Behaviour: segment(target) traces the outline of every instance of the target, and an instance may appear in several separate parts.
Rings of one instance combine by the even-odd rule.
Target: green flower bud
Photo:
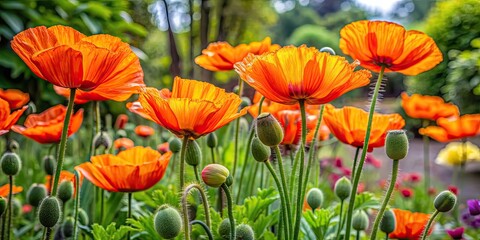
[[[125,131],[126,130],[120,129],[116,131],[116,134],[117,138],[126,138],[127,136],[127,132]]]
[[[44,170],[47,175],[54,175],[54,174],[56,167],[56,160],[53,155],[48,155],[43,158],[43,166]]]
[[[262,113],[257,117],[256,122],[256,132],[259,139],[264,145],[271,147],[276,146],[282,142],[284,136],[284,132],[282,127],[280,123],[269,113]]]
[[[241,97],[241,101],[242,99],[241,103],[240,108],[244,108],[251,105],[251,100],[247,97]]]
[[[15,139],[14,141],[13,139],[9,141],[8,144],[8,151],[13,152],[15,152],[16,153],[19,148],[19,144]]]
[[[88,215],[85,211],[84,209],[80,208],[79,207],[78,216],[78,220],[81,225],[86,226],[89,224],[89,219]]]
[[[408,139],[406,134],[404,130],[392,130],[387,133],[385,144],[385,150],[388,157],[394,160],[399,160],[405,158],[408,153],[409,145]]]
[[[324,47],[319,50],[321,52],[326,52],[330,54],[331,55],[336,55],[335,51],[331,48],[329,47]]]
[[[318,208],[322,205],[324,198],[323,192],[320,189],[316,188],[311,188],[307,194],[307,202],[310,207],[314,210]]]
[[[213,132],[207,135],[207,141],[206,139],[207,145],[210,148],[215,148],[218,144],[218,139],[215,133]]]
[[[226,183],[227,179],[229,176],[229,170],[225,167],[219,164],[209,164],[203,169],[202,174],[202,178],[206,185],[207,185],[211,187],[216,187],[216,188],[220,187],[223,183]]]
[[[169,141],[169,149],[174,153],[179,153],[181,150],[182,142],[181,140],[177,138],[173,138],[173,139]]]
[[[380,230],[385,233],[388,234],[392,233],[395,229],[396,225],[396,220],[393,211],[389,210],[385,211],[385,212],[381,222],[380,223]]]
[[[367,214],[362,210],[360,210],[355,213],[352,218],[352,228],[356,230],[360,231],[368,229],[369,223],[369,219]]]
[[[33,184],[29,189],[27,193],[27,203],[35,207],[38,207],[43,199],[47,196],[48,193],[46,188],[45,185],[41,184]]]
[[[350,196],[351,189],[351,187],[352,189],[351,182],[348,178],[344,177],[342,177],[335,183],[334,192],[337,197],[342,201],[346,199]]]
[[[94,148],[97,149],[103,146],[106,150],[110,149],[112,145],[112,140],[106,131],[102,131],[98,133],[97,133],[94,138],[93,140]]]
[[[1,167],[4,174],[11,176],[17,175],[21,169],[22,165],[20,158],[16,153],[10,152],[5,152],[1,158],[0,161]]]
[[[154,220],[154,225],[157,232],[162,238],[168,239],[172,239],[176,237],[180,234],[182,227],[182,220],[179,212],[174,208],[167,205],[162,205],[159,209],[155,215]]]
[[[434,200],[434,206],[437,211],[442,212],[447,212],[454,208],[455,204],[456,204],[457,198],[453,192],[445,190],[447,191],[444,191],[440,192]]]
[[[65,180],[61,182],[58,188],[58,193],[57,195],[60,200],[64,203],[71,199],[73,195],[74,189],[73,183],[70,181]]]
[[[236,227],[236,240],[253,240],[255,239],[253,230],[249,225],[245,224],[241,224]]]
[[[255,136],[252,140],[251,145],[251,152],[255,160],[259,162],[264,162],[268,160],[271,154],[271,148],[265,145],[256,137]]]
[[[5,213],[7,206],[7,202],[5,198],[1,197],[0,198],[0,216],[3,216],[4,212]]]
[[[238,85],[234,86],[234,88],[232,90],[232,92],[238,95],[240,89]]]
[[[202,153],[200,147],[196,141],[194,140],[189,140],[186,147],[185,162],[188,164],[192,166],[197,166],[202,160]]]
[[[221,238],[225,240],[230,239],[230,222],[228,218],[225,218],[220,224],[218,230],[218,234],[219,234]]]
[[[50,197],[45,198],[41,203],[39,207],[38,215],[40,223],[45,227],[54,227],[60,219],[61,211],[60,207],[60,203],[57,197],[50,196]]]
[[[64,237],[67,238],[69,238],[73,236],[74,230],[74,218],[72,217],[67,217],[64,222],[61,229]]]

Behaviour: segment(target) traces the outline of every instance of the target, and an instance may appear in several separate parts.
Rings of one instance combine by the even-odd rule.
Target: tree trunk
[[[170,73],[173,77],[182,75],[181,74],[181,69],[180,64],[181,66],[181,60],[178,52],[176,43],[172,28],[171,22],[169,16],[169,9],[166,0],[162,0],[165,6],[167,25],[168,23],[168,29],[169,43],[170,53],[172,60],[172,62],[170,66]]]

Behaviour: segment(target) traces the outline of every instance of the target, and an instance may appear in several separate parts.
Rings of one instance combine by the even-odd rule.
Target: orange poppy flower
[[[7,133],[18,120],[26,109],[29,107],[25,106],[18,110],[11,113],[10,107],[8,102],[0,98],[0,135]]]
[[[331,105],[326,105],[324,115],[324,120],[333,135],[341,142],[357,147],[363,147],[366,131],[368,116],[369,113],[359,108],[351,107],[345,107],[338,109],[335,108]],[[374,113],[369,144],[368,147],[368,151],[373,151],[373,148],[382,147],[385,143],[385,138],[388,131],[401,129],[404,127],[405,123],[404,119],[398,114],[382,114]]]
[[[0,187],[0,197],[4,197],[4,198],[8,197],[9,193],[10,184],[6,184]],[[12,188],[12,194],[16,194],[21,192],[23,191],[23,187],[15,186],[15,184]]]
[[[303,100],[308,104],[317,105],[327,103],[337,98],[348,91],[364,86],[370,83],[371,72],[364,70],[354,71],[356,64],[349,64],[343,57],[331,55],[325,52],[320,52],[315,48],[308,48],[304,45],[299,47],[290,46],[282,48],[274,52],[270,52],[256,57],[251,54],[244,58],[243,62],[235,63],[235,69],[242,79],[264,96],[272,101],[283,104],[291,105]]]
[[[394,232],[390,233],[389,238],[396,239],[401,239],[418,240],[421,236],[428,221],[431,215],[423,213],[411,212],[406,210],[396,209],[392,209],[396,220],[396,224]],[[432,226],[428,234],[430,234],[434,227]]]
[[[129,119],[128,115],[124,114],[119,114],[116,119],[114,126],[114,129],[118,130],[119,129],[124,129],[126,124],[128,123],[128,119]]]
[[[154,134],[155,132],[154,128],[153,128],[149,126],[143,125],[137,125],[139,126],[135,127],[134,131],[136,134],[137,135],[141,137],[146,138]]]
[[[30,99],[28,94],[16,89],[0,89],[0,99],[2,99],[8,102],[9,104],[10,109],[15,110],[13,109],[18,109],[22,107],[28,103]]]
[[[134,192],[146,190],[154,185],[161,180],[165,172],[173,152],[168,152],[162,155],[159,152],[148,147],[137,146],[123,151],[116,155],[109,154],[92,156],[91,162],[82,163],[74,168],[80,172],[90,181],[96,186],[111,192]]]
[[[301,138],[301,114],[299,110],[280,110],[282,111],[272,113],[273,116],[278,119],[279,123],[282,125],[284,132],[284,137],[281,143],[283,145],[297,145]],[[306,142],[309,143],[313,140],[315,129],[318,120],[318,116],[307,114],[307,133]],[[327,139],[329,134],[329,130],[325,129],[325,125],[321,123],[322,128],[319,129],[319,139],[323,140]]]
[[[16,125],[12,127],[12,130],[36,141],[43,144],[48,143],[56,143],[60,142],[61,135],[64,123],[64,119],[66,114],[66,107],[62,105],[57,105],[50,108],[39,114],[32,114],[28,115],[25,121],[23,126]],[[70,136],[79,130],[83,120],[83,109],[81,109],[71,116],[68,132],[68,136]]]
[[[76,191],[76,187],[75,174],[65,170],[62,170],[59,179],[59,183],[60,183],[64,181],[69,181],[73,183],[74,189],[74,194]],[[51,183],[52,177],[51,175],[47,175],[45,178],[45,186],[48,191],[50,191],[51,187]],[[83,179],[83,175],[80,174],[80,178],[79,180],[80,186],[81,186]]]
[[[70,27],[62,26],[49,27],[41,26],[28,29],[16,35],[11,42],[11,47],[37,76],[57,86],[67,88],[76,88],[80,90],[78,94],[84,99],[95,100],[102,100],[111,99],[119,101],[125,100],[133,93],[137,93],[140,87],[144,86],[143,79],[143,73],[138,58],[126,43],[122,42],[119,38],[104,34],[94,35],[88,37]],[[94,91],[86,96],[82,92]]]
[[[383,65],[386,72],[399,72],[408,75],[415,75],[430,70],[438,64],[443,61],[443,56],[432,38],[421,32],[413,30],[408,31],[402,26],[395,23],[384,21],[372,21],[364,20],[347,24],[340,32],[340,47],[344,53],[360,61],[361,66],[378,73]]]
[[[167,142],[160,144],[157,146],[157,151],[161,153],[162,154],[166,153],[166,152],[170,151],[169,148],[169,143]]]
[[[241,116],[246,114],[248,107],[244,108],[238,112],[239,107],[241,103],[241,99],[235,93],[226,93],[224,89],[218,88],[211,84],[194,80],[183,79],[176,77],[173,84],[173,88],[171,94],[167,94],[166,90],[158,90],[154,88],[146,88],[140,95],[138,102],[126,104],[129,110],[143,117],[153,121],[169,130],[179,137],[187,136],[195,139],[212,132]]]
[[[424,128],[419,129],[419,134],[426,135],[440,142],[447,142],[455,140],[462,139],[475,136],[480,135],[480,114],[467,114],[459,117],[449,118],[440,118],[436,121],[438,126],[431,126]]]
[[[117,150],[124,149],[128,149],[134,147],[134,143],[131,139],[127,138],[119,138],[114,141],[114,148]]]
[[[402,106],[408,116],[415,118],[426,119],[435,121],[436,120],[443,117],[448,117],[459,116],[459,110],[457,106],[451,103],[445,103],[441,97],[435,96],[423,96],[418,94],[414,94],[410,96],[404,92],[401,94],[402,102]]]
[[[234,64],[241,61],[246,57],[249,52],[255,55],[259,55],[269,51],[277,50],[280,46],[275,44],[273,45],[271,44],[271,40],[268,36],[267,38],[260,42],[253,42],[248,45],[246,44],[241,44],[235,47],[226,42],[217,42],[209,44],[207,48],[202,51],[202,55],[195,58],[195,63],[208,70],[213,71],[228,71],[234,69]]]

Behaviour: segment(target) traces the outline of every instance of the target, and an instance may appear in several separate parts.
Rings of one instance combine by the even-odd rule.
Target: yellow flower
[[[436,161],[437,164],[451,166],[458,166],[466,163],[469,161],[480,161],[480,151],[479,147],[474,144],[470,142],[463,143],[459,142],[452,142],[442,149],[437,156]]]

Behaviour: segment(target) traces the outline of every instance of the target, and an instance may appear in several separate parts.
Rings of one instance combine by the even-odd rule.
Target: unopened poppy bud
[[[241,224],[236,227],[236,240],[253,240],[255,239],[253,230],[249,225],[245,224]]]
[[[94,138],[93,140],[94,148],[97,149],[101,147],[102,145],[106,150],[110,149],[112,145],[112,141],[107,132],[106,131],[102,131],[98,133],[97,133]]]
[[[89,224],[89,219],[88,215],[85,211],[84,209],[80,208],[78,212],[78,220],[81,225],[86,226]]]
[[[172,239],[176,237],[180,234],[182,227],[182,220],[180,215],[178,211],[174,208],[167,205],[162,205],[159,209],[155,215],[154,220],[154,225],[157,232],[162,238],[168,239]]]
[[[125,130],[121,129],[119,130],[117,130],[116,133],[116,138],[126,138],[127,136],[127,134]]]
[[[49,175],[54,175],[54,174],[56,167],[56,161],[54,157],[55,156],[50,155],[43,157],[43,168],[46,174]]]
[[[442,191],[442,192],[438,194],[434,201],[434,206],[437,211],[442,212],[447,212],[454,208],[455,204],[456,204],[457,198],[451,191]]]
[[[192,166],[197,166],[202,160],[202,153],[200,147],[196,141],[194,140],[189,140],[187,143],[186,149],[185,160],[186,163]]]
[[[47,196],[48,193],[46,188],[45,185],[41,184],[33,184],[29,189],[27,193],[27,203],[35,207],[38,207],[43,199]]]
[[[218,229],[218,233],[222,239],[230,239],[230,222],[228,218],[225,218],[220,224]]]
[[[50,196],[50,197],[45,198],[41,203],[39,207],[38,215],[40,223],[42,224],[42,226],[50,228],[55,226],[59,220],[61,214],[60,203],[57,197]]]
[[[396,220],[393,211],[389,210],[388,210],[386,211],[385,211],[384,215],[380,223],[380,230],[388,235],[394,231],[396,226]]]
[[[61,182],[58,188],[58,198],[64,203],[71,199],[73,195],[74,187],[72,182],[66,180]]]
[[[307,194],[307,202],[310,207],[314,210],[318,208],[322,205],[324,198],[323,192],[320,189],[316,188],[311,188]]]
[[[341,200],[343,201],[344,200],[350,196],[351,188],[352,188],[351,183],[351,182],[348,178],[344,177],[342,177],[335,183],[334,192],[337,197]]]
[[[251,105],[251,100],[247,97],[242,97],[241,100],[242,100],[241,103],[240,108],[244,108]]]
[[[269,113],[262,113],[257,117],[256,122],[256,132],[259,139],[263,144],[270,147],[277,146],[283,140],[284,134],[281,124]]]
[[[264,162],[268,160],[271,154],[271,148],[265,145],[256,137],[255,136],[252,140],[251,145],[251,152],[255,160],[259,162]]]
[[[238,85],[237,85],[233,88],[232,92],[238,95],[240,89]]]
[[[177,138],[173,138],[173,139],[169,141],[169,146],[170,150],[174,153],[177,153],[181,151],[182,142]]]
[[[73,236],[74,230],[74,218],[72,217],[67,217],[64,222],[61,229],[64,237],[67,238],[69,238]]]
[[[352,228],[358,231],[360,231],[368,229],[369,223],[368,215],[364,212],[366,211],[360,210],[362,211],[358,211],[353,215],[352,222]]]
[[[330,54],[331,55],[336,55],[335,51],[331,48],[329,47],[324,47],[319,50],[321,52],[326,52]]]
[[[1,167],[4,174],[11,176],[17,175],[21,169],[22,165],[20,158],[16,153],[11,152],[8,152],[4,153],[0,160]]]
[[[23,211],[23,206],[22,204],[18,199],[14,198],[12,202],[13,204],[13,216],[15,217],[19,217],[20,215]]]
[[[408,153],[409,145],[408,139],[406,134],[404,130],[390,130],[392,131],[388,131],[385,142],[385,149],[387,156],[391,159],[395,160],[399,160],[405,158]]]
[[[229,175],[230,175],[229,170],[225,167],[219,164],[209,164],[203,169],[202,174],[202,178],[206,185],[217,188],[221,186],[224,182],[225,184]]]
[[[6,199],[2,197],[0,197],[0,216],[4,216],[2,215],[4,214],[6,209],[7,203]]]
[[[19,148],[19,143],[15,140],[10,140],[8,143],[8,150],[11,152],[17,152],[17,151]]]
[[[207,145],[210,148],[215,148],[218,144],[218,139],[215,133],[213,132],[207,135],[207,141],[206,139]]]

